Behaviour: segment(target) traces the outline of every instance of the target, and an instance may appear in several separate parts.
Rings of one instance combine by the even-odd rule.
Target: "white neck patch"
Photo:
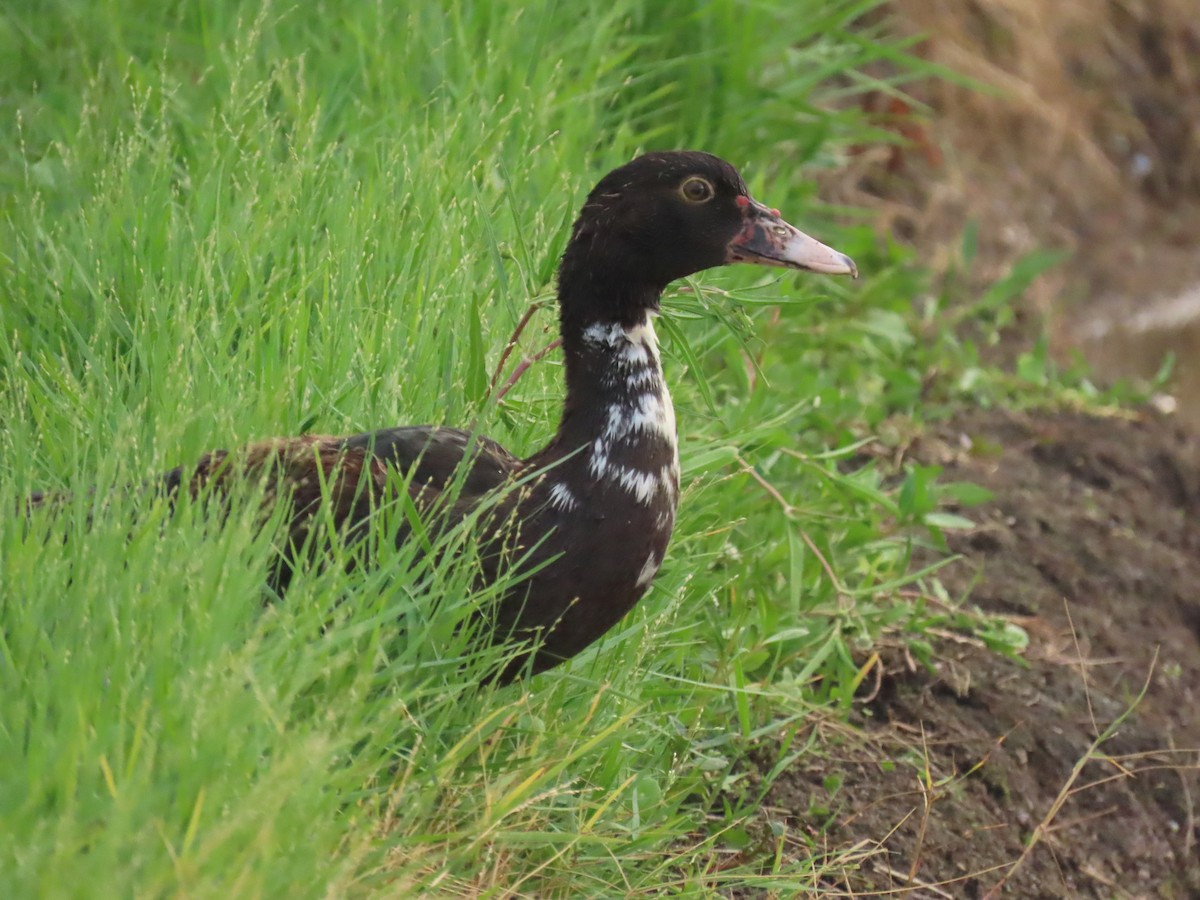
[[[585,344],[596,349],[615,351],[619,363],[631,368],[641,368],[653,363],[653,369],[657,371],[659,362],[657,337],[653,326],[651,313],[647,313],[642,322],[627,328],[616,322],[599,322],[591,324],[584,329],[582,335]]]
[[[594,477],[622,487],[639,503],[649,506],[660,493],[668,496],[672,506],[677,500],[679,471],[676,421],[671,398],[661,374],[657,340],[651,319],[648,315],[641,323],[628,328],[616,323],[594,323],[583,330],[584,343],[603,352],[610,365],[609,380],[615,390],[607,409],[603,428],[587,451],[589,471]],[[671,462],[665,466],[637,463],[653,443],[669,451]]]

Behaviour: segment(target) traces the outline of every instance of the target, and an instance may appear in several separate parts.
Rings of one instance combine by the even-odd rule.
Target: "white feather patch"
[[[614,476],[624,488],[634,494],[637,500],[644,504],[649,504],[662,485],[657,473],[640,471],[629,467],[619,467]]]
[[[615,383],[624,382],[625,395],[607,407],[603,432],[593,441],[587,468],[592,476],[614,482],[632,494],[638,502],[648,505],[659,492],[666,492],[673,500],[677,498],[678,456],[675,414],[669,393],[661,378],[658,361],[657,340],[651,319],[648,315],[642,322],[629,328],[623,328],[617,323],[594,323],[583,330],[584,343],[612,350],[620,373]],[[642,434],[660,437],[670,449],[673,461],[671,465],[647,472],[620,462]]]
[[[618,323],[603,323],[597,322],[586,327],[583,332],[583,338],[586,343],[598,346],[612,346],[624,336],[624,331]]]
[[[629,419],[629,432],[653,431],[672,441],[676,438],[676,422],[671,398],[664,385],[659,392],[642,394],[637,401],[637,407]]]
[[[651,348],[644,343],[631,341],[624,344],[619,353],[620,360],[628,366],[644,366],[654,358]]]
[[[661,477],[668,493],[674,501],[678,499],[678,483],[679,473],[676,465],[663,466]]]
[[[637,578],[636,585],[639,588],[645,587],[655,576],[661,564],[659,557],[653,552],[651,552],[641,570]]]
[[[645,345],[653,351],[657,350],[657,337],[651,320],[648,315],[641,323],[624,330],[624,335],[628,342]],[[652,354],[657,356],[656,352]]]
[[[549,491],[550,499],[549,501],[551,506],[566,512],[572,511],[579,505],[579,501],[567,485],[561,482],[553,485]]]
[[[660,390],[662,384],[660,374],[657,368],[648,365],[631,370],[624,375],[624,385],[632,392],[644,389],[649,386]]]
[[[629,366],[642,365],[658,360],[657,337],[651,320],[648,316],[644,321],[627,329],[615,322],[594,322],[583,330],[582,336],[585,343],[597,347],[613,348],[617,350],[619,360]]]
[[[589,470],[594,477],[606,477],[609,468],[608,457],[608,447],[603,438],[598,437],[594,441],[590,460],[589,461]]]
[[[606,442],[620,440],[633,434],[648,432],[657,433],[673,444],[676,437],[676,423],[671,399],[665,388],[660,385],[660,392],[639,394],[632,406],[620,403],[609,405],[607,412],[607,421],[603,438]]]

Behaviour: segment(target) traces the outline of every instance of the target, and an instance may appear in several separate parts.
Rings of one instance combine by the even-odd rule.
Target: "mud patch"
[[[876,849],[860,864],[827,884],[834,895],[861,896],[891,890],[921,897],[982,897],[1003,883],[993,897],[1197,897],[1200,889],[1200,442],[1160,417],[1097,418],[1075,413],[1020,414],[972,411],[921,439],[911,453],[924,463],[944,465],[948,479],[976,481],[996,492],[991,504],[967,512],[980,526],[951,542],[963,558],[942,574],[945,585],[988,611],[1010,616],[1027,630],[1031,643],[1023,661],[1008,660],[972,641],[947,639],[936,649],[936,671],[932,673],[897,647],[875,689],[868,686],[854,729],[824,740],[824,753],[807,754],[773,784],[765,811],[812,847]],[[1110,737],[1094,747],[1097,737],[1125,715]]]

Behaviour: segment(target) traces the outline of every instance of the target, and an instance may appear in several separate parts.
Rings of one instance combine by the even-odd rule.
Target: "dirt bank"
[[[920,440],[911,451],[921,462],[945,465],[948,478],[975,481],[996,492],[994,501],[969,513],[980,526],[952,540],[962,558],[943,574],[946,586],[990,612],[1012,616],[1031,636],[1024,661],[1008,660],[971,641],[945,641],[937,649],[936,672],[917,665],[899,649],[891,654],[879,683],[866,685],[855,731],[839,732],[775,783],[768,800],[769,816],[829,850],[858,847],[871,855],[828,887],[856,897],[905,888],[920,897],[981,897],[1003,883],[1005,897],[1200,897],[1200,527],[1200,444],[1171,421],[1148,415],[1125,419],[1058,413],[1031,415],[971,412]]]
[[[1069,253],[1067,260],[1037,280],[1024,297],[1014,330],[1023,338],[1044,327],[1060,359],[1081,351],[1103,378],[1154,376],[1169,351],[1177,356],[1174,390],[1181,416],[1200,426],[1200,302],[1182,302],[1200,288],[1200,127],[1200,21],[1195,0],[1064,0],[1055,4],[1032,0],[888,0],[874,12],[875,24],[912,41],[916,54],[973,82],[931,78],[909,86],[911,102],[880,92],[864,102],[877,123],[903,140],[900,144],[863,147],[823,188],[823,195],[877,210],[877,229],[911,243],[925,263],[937,270],[958,268],[964,228],[977,227],[977,254],[969,275],[976,289],[996,280],[1023,254],[1053,248]],[[1009,338],[1002,346],[1019,353],[1029,343]]]
[[[1021,625],[1031,640],[1023,660],[1006,659],[975,641],[947,634],[935,648],[933,672],[895,646],[866,681],[851,728],[822,724],[817,747],[770,787],[765,815],[796,859],[849,852],[851,863],[822,884],[829,896],[1200,898],[1200,428],[1148,413],[1122,417],[970,410],[914,443],[909,457],[992,489],[994,501],[966,512],[979,526],[951,539],[961,558],[941,574],[950,593]],[[904,139],[901,144],[864,147],[822,187],[823,195],[878,211],[877,229],[908,242],[934,271],[961,268],[960,247],[968,223],[979,229],[966,300],[1034,249],[1065,248],[1070,260],[1036,281],[1000,344],[999,355],[1020,353],[1046,332],[1060,357],[1082,349],[1105,377],[1153,374],[1171,350],[1180,358],[1174,384],[1182,421],[1200,422],[1200,322],[1157,315],[1200,282],[1200,30],[1193,0],[1072,0],[1054,5],[1032,0],[891,0],[877,9],[873,23],[914,39],[917,53],[991,89],[934,79],[912,86],[912,103],[885,93],[866,100],[879,125]],[[774,763],[775,747],[766,747],[762,764]]]

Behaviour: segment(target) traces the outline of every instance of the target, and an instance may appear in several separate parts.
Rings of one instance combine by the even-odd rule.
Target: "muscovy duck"
[[[505,683],[524,670],[540,672],[574,656],[614,626],[644,595],[663,561],[675,521],[680,476],[674,411],[662,373],[653,322],[668,283],[708,268],[739,262],[857,277],[854,261],[797,230],[776,211],[753,200],[734,166],[706,152],[650,152],[610,172],[593,188],[575,223],[558,271],[558,295],[566,396],[558,429],[546,447],[522,460],[491,440],[464,430],[438,426],[399,427],[345,437],[308,436],[270,440],[204,455],[196,465],[174,469],[162,481],[164,493],[221,491],[234,479],[265,476],[275,502],[290,502],[288,548],[273,581],[281,593],[291,577],[296,549],[304,546],[321,505],[350,540],[365,532],[372,513],[404,484],[419,508],[452,523],[489,497],[494,503],[480,534],[482,578],[491,579],[524,548],[531,574],[518,580],[494,609],[493,639],[529,642],[495,678]],[[452,485],[456,496],[446,505],[437,501]]]

